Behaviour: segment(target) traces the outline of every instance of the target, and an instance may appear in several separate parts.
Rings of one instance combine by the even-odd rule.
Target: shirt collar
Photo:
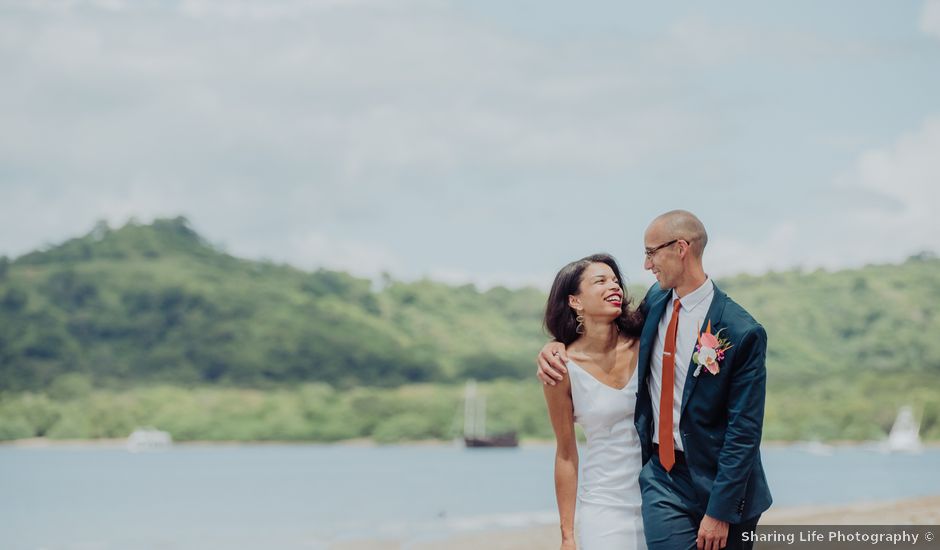
[[[681,299],[682,309],[688,312],[692,311],[708,297],[713,293],[714,285],[711,279],[707,277],[705,282],[699,287]],[[678,297],[674,288],[671,296],[673,303]]]

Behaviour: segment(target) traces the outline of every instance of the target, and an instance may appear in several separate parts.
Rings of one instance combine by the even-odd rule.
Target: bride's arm
[[[574,424],[574,416],[569,377],[566,377],[556,385],[547,385],[543,386],[550,418],[556,438],[555,468],[554,472],[556,497],[559,511],[562,542],[562,548],[574,548],[574,522],[578,477],[578,456]]]

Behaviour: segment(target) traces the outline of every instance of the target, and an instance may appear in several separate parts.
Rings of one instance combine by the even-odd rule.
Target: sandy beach
[[[920,498],[878,503],[864,503],[836,506],[808,506],[789,508],[771,509],[762,516],[761,525],[935,525],[940,524],[940,495]],[[525,550],[558,548],[560,541],[556,525],[462,535],[450,539],[423,543],[407,543],[400,541],[361,541],[335,544],[331,546],[331,550],[476,550],[483,548],[490,550]]]

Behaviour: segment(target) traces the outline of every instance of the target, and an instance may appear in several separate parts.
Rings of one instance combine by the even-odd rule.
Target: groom
[[[643,467],[640,474],[643,519],[648,547],[652,550],[751,548],[753,543],[742,541],[742,534],[755,529],[760,516],[772,503],[759,452],[766,390],[765,358],[767,337],[763,327],[715,285],[702,268],[702,255],[708,239],[702,222],[690,212],[675,209],[652,220],[644,235],[646,260],[644,266],[657,278],[640,307],[647,317],[640,341],[635,425],[642,445]],[[560,342],[546,344],[539,356],[539,378],[550,385],[563,378],[567,358]]]

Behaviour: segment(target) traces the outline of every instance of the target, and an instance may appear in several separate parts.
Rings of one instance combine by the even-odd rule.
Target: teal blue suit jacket
[[[701,500],[698,504],[712,517],[734,524],[756,517],[769,507],[772,500],[762,465],[759,449],[761,438],[766,390],[766,372],[765,363],[767,336],[763,326],[716,286],[712,302],[707,314],[705,326],[710,320],[713,334],[723,329],[721,336],[731,342],[716,376],[702,368],[698,376],[693,376],[697,365],[690,360],[681,402],[679,431],[687,464]],[[669,302],[672,290],[664,290],[654,283],[640,306],[647,315],[640,342],[637,403],[635,421],[641,442],[644,465],[652,457],[653,406],[658,406],[659,397],[650,395],[648,386],[652,353],[659,323]]]

